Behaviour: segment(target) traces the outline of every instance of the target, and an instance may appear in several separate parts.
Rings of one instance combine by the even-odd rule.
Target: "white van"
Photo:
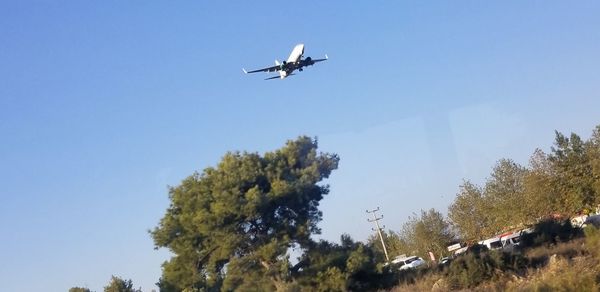
[[[478,244],[486,246],[489,250],[494,250],[502,248],[502,241],[501,243],[500,237],[493,237],[495,238],[491,238],[481,241],[479,241]]]
[[[501,237],[500,238],[502,245],[502,249],[505,251],[513,251],[515,247],[519,245],[520,244],[521,236],[521,232],[513,232],[515,233],[508,234]]]

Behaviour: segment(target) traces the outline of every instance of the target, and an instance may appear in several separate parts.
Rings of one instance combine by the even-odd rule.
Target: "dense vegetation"
[[[432,251],[437,256],[445,256],[445,249],[440,248],[457,241],[475,242],[512,230],[534,224],[545,218],[567,218],[596,211],[600,204],[600,126],[596,126],[589,140],[584,141],[574,132],[568,137],[556,131],[555,143],[548,155],[539,149],[535,150],[530,160],[529,167],[524,167],[509,159],[500,159],[494,167],[489,177],[482,187],[466,179],[460,186],[458,194],[448,210],[448,219],[437,219],[442,216],[437,210],[421,211],[420,216],[412,215],[399,232],[389,231],[386,235],[386,241],[391,254],[417,254],[423,257],[427,256],[426,251]],[[376,237],[372,237],[369,241],[371,246],[376,249],[381,249]]]
[[[373,236],[365,243],[357,242],[344,234],[339,244],[310,238],[320,232],[317,225],[322,216],[318,204],[329,191],[328,185],[322,183],[338,166],[338,155],[317,152],[317,141],[307,137],[300,137],[278,150],[264,154],[240,152],[227,153],[218,165],[193,174],[168,191],[171,203],[160,223],[151,233],[157,248],[168,248],[174,256],[163,264],[163,273],[158,284],[161,291],[369,291],[392,288],[400,283],[411,285],[423,279],[444,279],[445,288],[472,288],[511,273],[518,276],[540,263],[535,259],[519,254],[474,252],[455,260],[448,267],[402,272],[385,265],[380,241]],[[545,218],[568,218],[576,214],[593,212],[600,203],[600,125],[586,142],[574,133],[568,137],[556,131],[555,145],[548,154],[538,149],[533,152],[528,168],[508,159],[500,159],[482,187],[465,179],[445,218],[440,211],[431,209],[412,215],[400,230],[384,233],[384,240],[391,255],[412,254],[427,258],[430,251],[438,258],[447,254],[446,245],[458,242],[475,242],[505,231],[540,222]],[[551,227],[538,224],[540,231],[556,227],[556,234],[540,232],[528,241],[533,248],[570,240],[581,236],[563,224]],[[587,230],[586,253],[598,259],[599,231]],[[134,291],[131,281],[113,277],[104,291]],[[297,261],[289,258],[291,249],[301,256]],[[85,288],[73,287],[70,291],[90,291]]]

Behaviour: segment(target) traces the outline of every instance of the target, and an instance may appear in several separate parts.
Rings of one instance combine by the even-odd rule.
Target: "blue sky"
[[[340,154],[340,167],[330,178],[331,192],[323,201],[322,239],[336,240],[345,232],[362,241],[371,233],[365,210],[380,206],[387,229],[397,230],[411,213],[433,207],[445,212],[463,178],[482,183],[496,161],[505,156],[525,165],[534,148],[550,149],[554,130],[578,133],[586,139],[600,120],[600,22],[598,1],[559,2],[551,1],[458,1],[351,3],[343,1],[288,3],[269,1],[236,3],[120,1],[7,1],[0,3],[0,205],[0,279],[1,291],[64,291],[73,286],[85,286],[100,292],[112,274],[131,279],[148,292],[160,276],[160,264],[170,256],[163,250],[155,251],[147,230],[155,227],[168,205],[167,185],[174,185],[193,172],[215,164],[227,150],[269,151],[281,147],[286,140],[302,135],[318,136],[321,150]],[[320,57],[327,53],[331,59],[286,80],[263,81],[266,75],[243,75],[241,68],[253,69],[272,64],[274,59],[285,59],[295,43],[306,43],[306,56]]]

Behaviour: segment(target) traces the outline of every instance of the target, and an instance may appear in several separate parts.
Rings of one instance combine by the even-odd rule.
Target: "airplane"
[[[304,44],[297,44],[292,51],[287,61],[280,62],[277,60],[275,60],[275,66],[265,68],[256,70],[248,71],[242,69],[245,74],[260,72],[279,72],[279,76],[270,77],[264,80],[279,79],[283,79],[289,76],[296,75],[292,73],[296,70],[303,72],[303,67],[310,66],[314,65],[315,63],[324,61],[328,60],[327,53],[324,59],[313,59],[310,57],[303,58],[304,50]]]

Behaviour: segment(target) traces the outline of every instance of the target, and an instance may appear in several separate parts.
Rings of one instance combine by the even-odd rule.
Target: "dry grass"
[[[395,292],[400,292],[421,291],[431,291],[434,284],[438,281],[443,278],[441,274],[435,273],[434,275],[433,273],[424,276],[413,284],[401,284],[395,287],[390,291]],[[443,289],[439,291],[445,291]]]
[[[534,263],[540,263],[543,265],[545,265],[550,256],[555,255],[565,258],[569,259],[586,255],[587,252],[584,246],[585,238],[580,238],[567,242],[554,245],[537,247],[529,250],[523,255]]]
[[[507,283],[506,287],[506,291],[600,291],[600,286],[597,280],[598,275],[600,275],[600,271],[597,260],[590,256],[575,257],[570,260],[566,258],[557,256],[553,256],[545,267],[540,269],[531,269],[526,278],[516,280]]]

